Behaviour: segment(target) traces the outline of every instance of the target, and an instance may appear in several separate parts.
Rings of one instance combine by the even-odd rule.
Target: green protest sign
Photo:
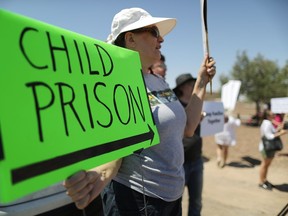
[[[1,52],[0,74],[0,202],[8,202],[16,199],[65,179],[72,174],[82,169],[88,169],[118,158],[129,155],[142,148],[146,148],[159,143],[159,136],[153,120],[141,71],[141,65],[138,53],[111,45],[73,32],[5,11],[0,10],[0,24],[1,28],[0,41]]]

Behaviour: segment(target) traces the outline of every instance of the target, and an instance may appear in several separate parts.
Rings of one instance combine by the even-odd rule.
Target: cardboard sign
[[[271,101],[271,111],[274,113],[288,113],[288,97],[284,97],[282,98],[272,98]]]
[[[201,128],[200,135],[203,136],[213,135],[216,133],[221,132],[223,131],[224,123],[224,110],[223,103],[221,102],[204,101],[203,107],[202,111],[206,113],[206,115],[201,122]]]
[[[5,11],[0,10],[0,24],[1,28],[0,41],[1,52],[0,75],[0,176],[0,202],[8,202],[60,181],[80,170],[92,168],[102,164],[128,155],[142,148],[146,148],[159,143],[159,136],[152,115],[141,70],[141,64],[138,53],[112,45],[63,29]]]
[[[241,81],[237,80],[229,80],[228,83],[227,83],[222,86],[221,93],[221,101],[223,102],[224,108],[224,109],[231,110],[231,111],[235,109],[236,104],[240,89],[241,85]]]

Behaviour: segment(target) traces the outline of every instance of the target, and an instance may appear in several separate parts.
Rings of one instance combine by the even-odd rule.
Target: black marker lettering
[[[127,125],[130,121],[131,115],[131,111],[130,102],[128,96],[128,95],[125,89],[122,85],[118,84],[116,85],[115,85],[114,89],[113,100],[116,113],[118,117],[118,118],[122,124]],[[124,122],[121,118],[119,111],[117,107],[117,100],[118,102],[116,94],[117,93],[116,91],[120,92],[117,90],[121,88],[124,92],[127,100],[128,110],[128,118],[126,122]],[[124,103],[122,104],[127,104],[125,103]]]
[[[19,43],[20,47],[20,49],[25,58],[29,63],[31,66],[37,69],[47,69],[48,67],[47,65],[41,66],[39,66],[32,62],[30,58],[28,56],[24,47],[25,47],[24,42],[24,36],[30,31],[38,32],[38,30],[34,28],[28,27],[27,28],[23,28],[25,29],[21,32]]]
[[[94,124],[92,115],[89,101],[88,92],[86,84],[83,84],[85,96],[87,109],[88,111],[89,117],[91,128],[94,128]]]
[[[99,71],[93,71],[91,68],[91,63],[89,54],[85,43],[84,41],[83,44],[85,51],[88,63],[89,69],[90,76],[91,75],[99,75]]]
[[[140,107],[136,100],[135,96],[130,86],[129,87],[129,92],[132,108],[134,116],[134,121],[135,125],[137,123],[136,118],[134,105],[133,104],[135,103],[137,107],[137,109],[139,112],[141,116],[143,121],[145,122],[145,118],[144,109],[140,94],[139,88],[137,86],[138,99],[139,97],[140,105],[141,105]],[[140,109],[141,107],[141,111]]]
[[[69,136],[68,126],[67,122],[67,118],[65,108],[65,106],[69,105],[75,116],[83,131],[85,131],[84,125],[82,123],[77,112],[76,111],[75,106],[74,108],[73,102],[75,98],[75,94],[73,89],[70,85],[63,83],[60,82],[55,84],[56,85],[58,85],[59,93],[60,97],[60,101],[63,118],[65,127],[66,135]],[[64,96],[64,88],[66,88],[66,90],[70,90],[72,96],[70,100],[65,101]]]
[[[53,67],[53,71],[55,72],[57,71],[56,66],[56,62],[54,52],[57,51],[63,51],[65,52],[68,63],[68,67],[69,73],[73,72],[71,71],[71,67],[69,55],[67,46],[65,40],[64,36],[62,34],[61,37],[63,44],[64,47],[60,48],[62,47],[57,47],[52,45],[51,37],[50,36],[49,32],[46,32],[49,44],[50,51],[52,60]]]
[[[82,61],[80,53],[77,42],[78,41],[74,40],[74,44],[77,52],[77,56],[79,61],[81,72],[83,74],[84,74]]]
[[[106,87],[107,86],[103,83],[99,82],[95,84],[94,89],[94,95],[97,101],[105,107],[109,113],[110,117],[109,119],[111,120],[106,124],[103,124],[98,121],[97,122],[99,125],[105,128],[106,128],[110,127],[113,121],[113,116],[110,109],[109,108],[106,104],[101,101],[97,94],[97,90],[98,86],[102,86]]]
[[[99,45],[95,44],[96,47],[101,60],[102,68],[103,68],[103,72],[104,76],[109,76],[113,70],[113,62],[111,57],[107,51],[102,47]],[[109,58],[110,62],[110,69],[107,71],[109,72],[107,72],[103,59],[102,55],[106,55]]]
[[[46,84],[42,82],[33,82],[25,84],[28,87],[32,87],[32,90],[34,98],[36,114],[37,118],[38,128],[39,138],[42,143],[44,140],[42,128],[40,111],[47,109],[49,107],[53,104],[54,100],[54,95],[52,89]],[[48,104],[43,106],[40,106],[39,98],[36,90],[36,87],[44,87],[49,90],[51,96],[50,100]]]

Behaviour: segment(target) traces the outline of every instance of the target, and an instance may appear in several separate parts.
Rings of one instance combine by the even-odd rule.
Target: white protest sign
[[[216,133],[223,131],[224,123],[224,110],[223,103],[221,102],[204,101],[203,107],[202,111],[206,113],[206,115],[201,122],[201,128],[200,135],[203,136],[213,135]]]
[[[281,98],[272,98],[271,101],[271,111],[274,113],[288,113],[288,97],[283,97]]]
[[[239,93],[241,85],[241,81],[237,80],[229,80],[228,83],[227,83],[222,86],[221,93],[221,101],[223,102],[224,108],[225,109],[230,110],[234,110],[235,108],[235,107]]]

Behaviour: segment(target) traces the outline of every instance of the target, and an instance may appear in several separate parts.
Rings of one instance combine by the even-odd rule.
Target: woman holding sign
[[[200,120],[203,101],[206,91],[206,85],[216,72],[214,67],[215,61],[206,57],[200,67],[194,90],[185,110],[166,82],[160,77],[151,73],[149,69],[153,63],[160,59],[161,54],[160,49],[164,41],[163,37],[171,31],[176,25],[176,20],[172,18],[163,18],[153,17],[147,12],[140,8],[132,8],[123,10],[114,16],[109,37],[107,42],[122,47],[139,52],[143,75],[150,101],[152,114],[160,136],[161,143],[126,157],[95,168],[94,170],[78,172],[63,183],[67,189],[67,193],[73,200],[78,208],[83,209],[102,192],[104,211],[107,215],[157,215],[174,216],[181,215],[181,199],[184,187],[185,179],[183,166],[184,156],[182,141],[183,135],[192,136]]]
[[[267,180],[268,170],[272,162],[276,152],[276,150],[269,150],[265,149],[263,144],[262,137],[266,137],[268,140],[272,140],[278,137],[279,138],[284,135],[288,133],[288,130],[283,128],[284,124],[280,124],[276,129],[274,125],[273,126],[273,121],[274,115],[271,110],[268,109],[264,111],[263,120],[260,127],[261,139],[260,143],[259,144],[259,151],[260,151],[262,155],[262,159],[259,172],[259,187],[264,189],[267,190],[272,190],[273,188],[273,184],[272,184]]]

